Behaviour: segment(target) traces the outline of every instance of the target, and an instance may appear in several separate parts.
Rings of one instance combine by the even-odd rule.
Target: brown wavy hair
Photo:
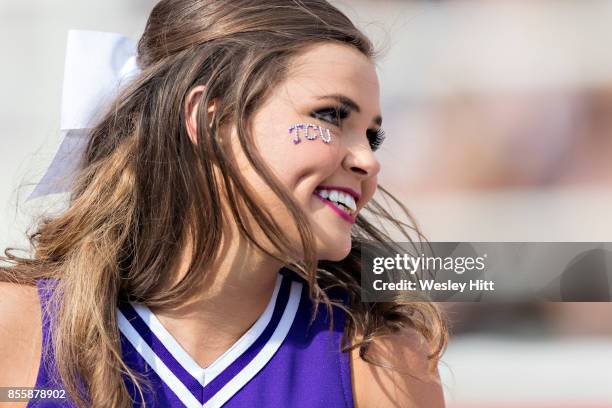
[[[262,160],[248,132],[250,119],[267,97],[270,90],[286,77],[290,60],[315,44],[330,42],[351,45],[373,60],[376,56],[371,42],[341,11],[323,0],[163,0],[154,7],[138,45],[138,62],[142,71],[99,118],[96,126],[89,131],[89,141],[65,211],[57,215],[41,217],[28,237],[33,256],[19,257],[8,248],[0,259],[11,264],[0,269],[0,279],[34,286],[39,278],[51,278],[57,281],[53,304],[57,305],[52,336],[58,373],[70,396],[79,406],[130,407],[132,402],[122,375],[127,375],[141,393],[145,379],[130,370],[122,360],[116,309],[118,300],[127,299],[155,306],[172,306],[201,280],[200,268],[212,262],[219,249],[223,224],[221,213],[223,200],[230,204],[232,217],[242,235],[263,252],[280,261],[309,284],[311,298],[318,305],[343,307],[349,317],[344,329],[343,352],[359,346],[361,359],[376,364],[367,351],[376,337],[408,327],[416,328],[430,344],[432,368],[437,363],[447,344],[447,328],[443,314],[434,303],[402,301],[371,303],[360,302],[361,279],[360,244],[365,241],[390,242],[389,234],[359,215],[352,231],[353,244],[349,256],[338,262],[316,260],[315,240],[306,215]],[[245,155],[292,214],[303,246],[299,257],[271,213],[259,207],[246,181],[242,178],[226,146],[218,138],[220,128],[233,123]],[[408,210],[379,184],[377,191],[400,208],[408,222],[401,221],[374,199],[363,210],[396,229],[412,243],[412,234],[422,238]],[[198,111],[197,146],[189,140],[183,106],[191,89],[199,85],[206,85],[199,104],[206,107],[215,99],[217,108],[210,124],[204,110]],[[184,277],[166,291],[181,251],[189,242],[195,255]],[[269,253],[254,237],[245,217],[253,218],[281,256]],[[348,293],[346,304],[327,296],[329,287],[341,287]],[[214,174],[220,168],[221,180]]]

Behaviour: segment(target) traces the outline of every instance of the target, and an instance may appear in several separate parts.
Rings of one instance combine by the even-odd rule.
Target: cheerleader
[[[0,273],[0,385],[13,391],[32,386],[37,395],[17,406],[52,407],[441,407],[445,404],[436,366],[448,339],[444,318],[435,304],[424,302],[361,303],[360,243],[392,241],[388,235],[365,218],[393,223],[408,238],[413,231],[372,198],[376,190],[393,199],[376,181],[381,168],[375,154],[384,140],[374,46],[344,14],[324,0],[162,0],[155,6],[138,43],[113,33],[70,31],[68,41],[61,121],[64,139],[57,156],[30,198],[66,191],[69,205],[61,214],[43,216],[29,236],[33,257],[20,257],[7,248]]]

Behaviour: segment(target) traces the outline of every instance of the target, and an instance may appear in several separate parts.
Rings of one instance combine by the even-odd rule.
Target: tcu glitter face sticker
[[[331,141],[331,131],[328,129],[317,125],[311,124],[295,124],[289,128],[289,135],[293,137],[293,143],[297,144],[301,142],[301,136],[303,136],[308,140],[315,140],[318,134],[322,141],[328,145]]]

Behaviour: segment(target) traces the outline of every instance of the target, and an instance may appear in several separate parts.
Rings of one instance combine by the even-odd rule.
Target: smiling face
[[[380,164],[374,154],[381,137],[381,119],[378,80],[374,64],[354,47],[333,43],[325,43],[314,46],[293,60],[285,81],[275,87],[253,117],[251,130],[259,152],[275,174],[290,191],[309,218],[316,240],[318,259],[336,261],[347,257],[351,247],[351,230],[356,215],[375,194]],[[243,175],[255,189],[263,206],[271,210],[288,235],[298,241],[298,234],[290,214],[261,178],[246,162],[246,158],[240,154],[236,158],[244,169]],[[305,137],[305,129],[300,131],[301,142],[294,144],[295,130],[290,135],[289,128],[297,124],[316,125],[308,130],[310,135],[317,135],[313,141]],[[323,136],[328,130],[332,140],[327,144],[322,140],[319,127],[323,128]],[[326,196],[336,201],[343,201],[347,206],[333,204]],[[357,211],[349,211],[346,207],[353,207],[353,199]]]

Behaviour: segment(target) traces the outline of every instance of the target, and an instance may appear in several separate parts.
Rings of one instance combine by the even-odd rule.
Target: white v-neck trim
[[[280,321],[270,339],[253,359],[235,376],[210,399],[202,406],[205,408],[214,408],[221,407],[251,380],[272,358],[279,349],[287,336],[294,321],[300,304],[302,289],[302,283],[295,281],[291,283],[291,289],[288,302]]]
[[[130,323],[120,310],[118,312],[118,324],[121,331],[135,349],[143,358],[146,362],[159,376],[181,401],[187,408],[201,408],[202,404],[198,400],[189,390],[185,385],[168,367],[139,334]]]
[[[190,375],[191,375],[204,387],[213,380],[248,349],[259,337],[263,332],[272,318],[283,276],[279,272],[273,294],[263,313],[245,334],[238,339],[234,344],[206,368],[202,368],[186,351],[163,325],[154,313],[145,304],[131,304],[137,313],[153,333]]]
[[[177,376],[156,353],[125,316],[122,311],[118,309],[118,324],[121,332],[160,378],[181,401],[187,408],[217,408],[222,406],[237,393],[260,371],[267,365],[282,345],[292,326],[298,311],[301,299],[303,283],[292,281],[289,290],[287,303],[283,309],[282,315],[270,338],[248,364],[237,373],[211,397],[202,404],[187,386]],[[271,303],[274,307],[280,288],[281,276],[277,283]],[[236,350],[232,347],[229,351],[234,350],[229,355],[240,357],[241,354],[235,354]],[[176,353],[171,355],[178,361]],[[237,359],[234,357],[230,363]]]

